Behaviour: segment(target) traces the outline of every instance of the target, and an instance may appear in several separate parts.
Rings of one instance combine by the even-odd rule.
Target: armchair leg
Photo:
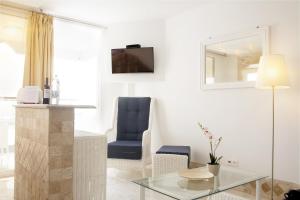
[[[103,193],[102,196],[103,194],[102,199],[105,200],[106,200],[107,196],[106,198],[106,186],[104,190],[103,189]]]
[[[145,188],[142,186],[140,186],[140,200],[145,200]]]
[[[259,180],[257,181],[256,182],[256,200],[260,200],[261,198],[261,181]]]

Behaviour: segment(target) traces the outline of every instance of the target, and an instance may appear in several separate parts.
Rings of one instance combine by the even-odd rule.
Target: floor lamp
[[[282,55],[267,55],[262,57],[261,56],[258,70],[257,75],[256,87],[262,89],[271,89],[272,91],[272,159],[271,192],[271,200],[273,200],[274,180],[274,147],[275,125],[275,111],[274,100],[275,90],[281,88],[288,88],[289,86],[288,74],[287,69],[284,58]]]

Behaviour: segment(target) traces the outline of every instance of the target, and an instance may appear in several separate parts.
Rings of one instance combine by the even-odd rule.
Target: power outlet
[[[225,164],[232,167],[238,167],[239,165],[239,164],[238,160],[230,159],[229,160],[225,160]]]

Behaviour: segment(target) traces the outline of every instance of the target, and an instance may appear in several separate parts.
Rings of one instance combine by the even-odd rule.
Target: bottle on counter
[[[46,78],[46,82],[43,89],[43,104],[50,104],[50,86],[48,80],[48,78]]]
[[[51,103],[54,104],[59,104],[60,96],[60,83],[57,75],[55,75],[55,77],[52,82],[51,85]]]

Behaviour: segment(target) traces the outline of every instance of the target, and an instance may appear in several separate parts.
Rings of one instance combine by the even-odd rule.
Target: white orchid
[[[198,125],[201,129],[204,135],[209,139],[210,147],[210,152],[209,154],[211,162],[208,164],[216,165],[220,163],[218,162],[222,159],[222,155],[221,157],[217,157],[216,155],[216,151],[220,144],[222,140],[222,137],[217,138],[219,139],[214,139],[214,135],[209,131],[207,127],[203,126],[202,124],[198,122]]]

